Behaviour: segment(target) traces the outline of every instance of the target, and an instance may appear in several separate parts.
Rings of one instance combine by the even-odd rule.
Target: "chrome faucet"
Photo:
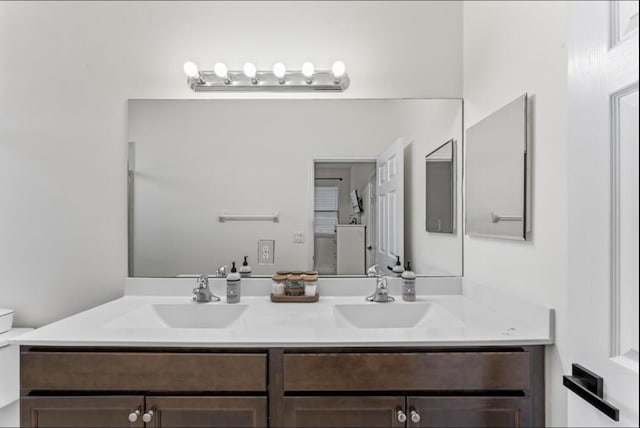
[[[216,296],[210,291],[209,286],[208,275],[204,274],[197,279],[197,287],[193,289],[194,296],[192,300],[196,302],[201,303],[215,301],[221,301],[220,297]]]
[[[227,276],[227,271],[228,265],[222,265],[224,266],[220,266],[216,271],[216,277],[221,278],[226,278]]]
[[[372,302],[385,303],[394,302],[395,299],[389,295],[389,291],[387,285],[387,277],[380,273],[378,269],[378,264],[370,267],[367,271],[367,276],[376,278],[376,288],[374,293],[366,298],[366,300]]]

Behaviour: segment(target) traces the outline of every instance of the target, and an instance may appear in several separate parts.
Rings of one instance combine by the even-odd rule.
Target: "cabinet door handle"
[[[410,415],[411,421],[414,423],[419,423],[421,419],[420,414],[414,410],[411,410]]]
[[[133,422],[132,423],[137,421],[140,414],[141,413],[139,409],[138,409],[128,415],[128,418],[129,422]]]
[[[147,423],[151,422],[154,412],[153,410],[150,410],[147,412],[142,416],[143,422]]]
[[[405,423],[407,419],[407,417],[405,413],[401,410],[397,410],[397,418],[398,422],[403,423]]]

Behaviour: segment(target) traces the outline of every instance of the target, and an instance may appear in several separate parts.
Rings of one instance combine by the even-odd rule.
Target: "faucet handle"
[[[223,265],[219,267],[216,272],[216,276],[219,278],[223,278],[227,276],[227,271],[228,265]]]
[[[208,287],[208,275],[206,274],[201,274],[197,280],[198,289],[199,288],[204,288]]]
[[[378,266],[378,264],[375,264],[367,269],[367,276],[370,277],[375,277],[379,275]]]

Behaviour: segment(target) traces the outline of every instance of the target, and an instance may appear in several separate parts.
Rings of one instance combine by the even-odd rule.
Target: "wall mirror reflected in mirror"
[[[418,276],[462,276],[462,237],[456,233],[430,233],[425,230],[426,156],[448,140],[462,140],[462,101],[458,99],[287,99],[239,100],[130,100],[128,104],[129,142],[129,275],[133,277],[171,277],[216,272],[218,267],[247,259],[255,275],[271,275],[280,270],[318,270],[325,275],[364,275],[368,266],[377,263],[383,268],[393,265],[398,255],[404,265],[409,259]],[[455,154],[456,187],[461,181],[461,155]],[[461,191],[455,191],[456,206],[460,206]],[[355,256],[357,268],[345,268]],[[461,222],[461,213],[457,211],[455,224]]]
[[[426,193],[425,197],[426,203],[426,228],[427,232],[438,233],[455,233],[456,225],[456,183],[455,140],[450,140],[426,156],[425,168],[426,172],[426,181],[425,179]]]

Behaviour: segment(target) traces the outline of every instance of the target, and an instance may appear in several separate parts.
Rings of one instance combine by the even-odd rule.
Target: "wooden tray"
[[[308,303],[317,302],[319,298],[319,294],[317,293],[313,296],[288,296],[284,295],[278,296],[271,294],[270,297],[272,302],[281,303]]]

